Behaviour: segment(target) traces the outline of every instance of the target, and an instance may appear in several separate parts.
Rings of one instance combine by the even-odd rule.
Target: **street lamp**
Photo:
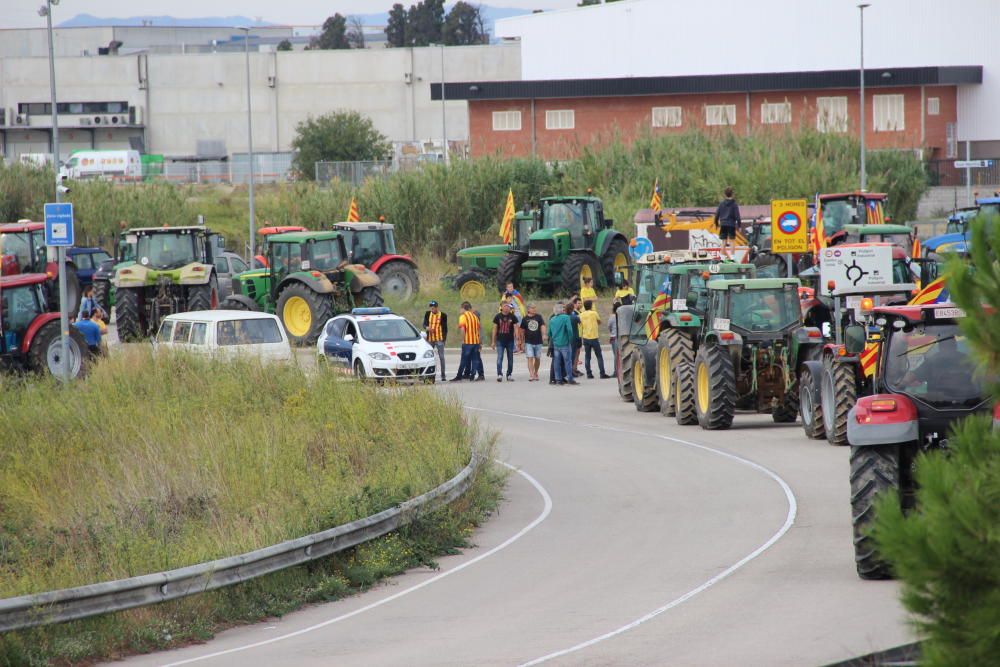
[[[442,141],[444,157],[444,161],[447,166],[450,162],[450,159],[448,147],[446,117],[446,104],[445,81],[445,45],[443,42],[439,44],[441,52],[441,98],[442,104],[441,108],[442,118]]]
[[[51,111],[53,164],[55,173],[55,202],[59,204],[64,189],[61,184],[60,173],[58,117],[54,59],[54,36],[52,24],[52,5],[58,5],[59,0],[46,0],[46,4],[41,6],[38,13],[46,18],[47,26],[50,82],[50,101]],[[61,357],[62,378],[66,381],[70,380],[68,295],[65,262],[65,247],[59,246],[57,251],[58,282],[60,305]]]
[[[249,52],[249,41],[250,27],[239,27],[238,29],[244,32],[247,103],[248,143],[249,175],[249,240],[250,258],[251,264],[255,255],[255,208],[254,185],[255,177],[252,129],[251,84]]]
[[[860,19],[860,65],[859,69],[860,89],[860,118],[861,122],[860,133],[860,190],[866,191],[866,163],[865,150],[866,126],[864,64],[864,9],[870,6],[870,3],[862,3],[857,5],[859,9]]]

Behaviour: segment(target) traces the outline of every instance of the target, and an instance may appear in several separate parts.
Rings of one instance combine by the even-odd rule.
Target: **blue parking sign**
[[[74,246],[74,240],[73,207],[72,203],[45,203],[44,207],[45,229],[45,242],[47,246]]]

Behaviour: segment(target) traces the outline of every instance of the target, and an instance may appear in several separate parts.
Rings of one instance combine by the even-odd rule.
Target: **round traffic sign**
[[[637,237],[632,239],[629,245],[630,254],[635,259],[639,259],[645,255],[653,252],[653,246],[651,241],[645,237]]]
[[[797,233],[800,229],[802,225],[802,221],[798,214],[789,210],[779,216],[778,227],[782,233],[790,235]]]

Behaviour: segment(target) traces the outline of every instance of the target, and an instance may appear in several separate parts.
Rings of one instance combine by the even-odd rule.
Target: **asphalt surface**
[[[570,665],[819,665],[913,641],[893,582],[862,582],[854,572],[849,509],[848,450],[805,439],[800,426],[774,425],[769,416],[738,414],[733,429],[716,433],[679,425],[657,413],[642,414],[618,399],[615,380],[582,380],[578,387],[528,383],[523,354],[515,357],[515,383],[467,382],[446,384],[438,390],[456,393],[476,420],[500,433],[498,458],[514,467],[500,511],[474,535],[475,548],[439,560],[440,570],[415,569],[363,594],[221,634],[209,643],[127,660],[134,665],[513,665],[547,663]]]

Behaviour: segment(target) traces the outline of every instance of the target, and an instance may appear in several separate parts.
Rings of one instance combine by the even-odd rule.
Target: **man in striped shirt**
[[[462,312],[459,319],[459,328],[462,333],[462,344],[460,365],[456,376],[452,381],[459,381],[465,379],[480,381],[485,380],[484,369],[481,358],[480,350],[481,344],[481,325],[479,316],[473,311],[470,303],[466,301],[461,304]],[[478,377],[472,377],[478,373]]]
[[[427,337],[427,341],[437,352],[439,359],[441,380],[446,382],[445,351],[445,343],[448,331],[447,314],[440,311],[438,302],[433,300],[428,303],[429,310],[425,312],[423,324]]]

